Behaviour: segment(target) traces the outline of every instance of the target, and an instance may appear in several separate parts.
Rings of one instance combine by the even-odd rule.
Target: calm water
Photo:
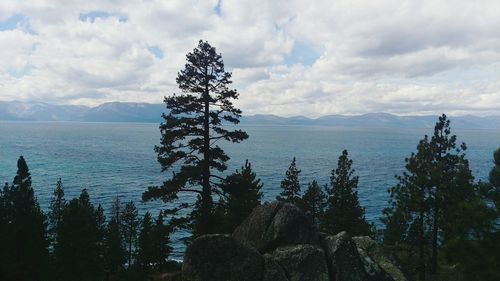
[[[30,168],[37,196],[42,207],[46,209],[57,178],[62,177],[67,198],[77,197],[82,188],[87,188],[94,203],[101,203],[107,209],[115,196],[120,196],[122,202],[134,200],[141,212],[158,209],[165,205],[161,202],[140,203],[141,194],[147,186],[160,184],[169,173],[161,173],[153,148],[160,140],[157,124],[103,123],[46,123],[0,122],[0,181],[11,182],[16,172],[16,162],[19,155],[24,155]],[[367,219],[379,224],[378,218],[387,201],[387,189],[395,182],[394,175],[404,170],[404,158],[414,151],[419,140],[426,134],[432,134],[432,129],[374,129],[291,126],[242,126],[250,135],[249,139],[240,144],[223,144],[230,158],[229,167],[231,172],[242,165],[246,158],[250,160],[254,169],[264,184],[264,200],[272,200],[279,192],[279,184],[293,156],[297,156],[297,164],[302,171],[300,180],[304,184],[316,178],[322,184],[328,182],[331,169],[335,167],[339,155],[344,148],[348,150],[360,179],[358,191],[361,203],[366,209]],[[500,145],[500,131],[482,130],[456,130],[459,141],[465,141],[469,148],[467,154],[476,179],[484,180],[492,166],[492,151]],[[174,238],[176,257],[180,257],[183,245],[176,240],[185,233],[177,233]]]

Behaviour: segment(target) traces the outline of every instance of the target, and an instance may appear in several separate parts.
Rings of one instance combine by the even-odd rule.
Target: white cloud
[[[227,68],[233,71],[234,86],[240,91],[240,100],[236,103],[247,113],[270,113],[284,115],[354,114],[381,111],[403,114],[447,113],[500,114],[500,28],[500,4],[496,1],[398,1],[394,0],[372,1],[262,1],[221,0],[219,13],[215,10],[218,0],[159,1],[92,0],[82,1],[43,0],[33,1],[2,0],[0,6],[0,100],[29,100],[92,105],[108,101],[132,101],[161,102],[163,96],[177,91],[175,81],[177,73],[183,66],[186,53],[195,47],[199,39],[208,40],[221,52]],[[150,47],[163,51],[163,56],[155,56]],[[306,65],[301,64],[303,56],[308,56]]]

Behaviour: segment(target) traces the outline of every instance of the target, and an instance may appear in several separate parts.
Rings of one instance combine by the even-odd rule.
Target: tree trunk
[[[208,80],[205,85],[204,100],[204,144],[203,167],[202,198],[202,211],[200,225],[200,233],[197,233],[200,235],[209,233],[210,216],[212,199],[211,197],[210,178],[210,167],[209,163],[210,159],[210,154],[209,150],[210,148],[209,115],[209,108],[210,98],[208,86]],[[206,70],[206,75],[208,75],[208,71]]]
[[[437,272],[437,258],[438,250],[437,246],[438,230],[438,224],[439,208],[436,204],[434,211],[433,228],[432,233],[432,254],[431,269],[431,273],[434,274]]]
[[[419,250],[419,264],[418,268],[419,280],[423,281],[424,279],[425,281],[425,262],[424,241],[424,206],[424,191],[422,190],[420,206],[419,223],[419,232],[418,236]]]

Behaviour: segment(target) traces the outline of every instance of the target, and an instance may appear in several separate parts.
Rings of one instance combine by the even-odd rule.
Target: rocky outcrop
[[[241,225],[237,227],[233,234],[234,238],[247,246],[252,247],[263,253],[269,252],[281,246],[305,244],[318,244],[318,235],[316,230],[310,219],[298,208],[291,204],[287,204],[277,201],[256,207],[252,212],[247,219],[244,220]]]
[[[323,238],[322,243],[326,253],[326,257],[330,270],[336,281],[363,281],[367,279],[365,271],[355,244],[350,236],[344,231],[334,236],[330,236]]]
[[[359,251],[363,253],[371,259],[370,263],[376,264],[384,274],[386,279],[378,279],[382,280],[407,281],[407,279],[397,264],[397,262],[388,251],[387,251],[379,244],[368,236],[363,236],[359,237],[354,237],[353,239]]]
[[[206,235],[195,240],[186,250],[182,270],[183,279],[187,281],[230,281],[234,280],[243,281],[407,281],[394,259],[390,257],[378,243],[368,237],[357,237],[351,238],[348,233],[342,232],[336,235],[319,234],[313,224],[303,212],[295,206],[281,202],[271,202],[255,208],[248,218],[237,228],[231,236],[225,235]]]
[[[185,253],[182,269],[182,275],[185,281],[220,281],[224,280],[231,281],[249,281],[262,280],[264,259],[256,250],[245,246],[228,236],[215,234],[216,235],[207,235],[197,238],[187,249]]]
[[[329,275],[324,252],[320,247],[312,245],[305,244],[303,245],[296,245],[279,248],[272,252],[272,256],[277,263],[282,267],[289,281],[329,281]]]

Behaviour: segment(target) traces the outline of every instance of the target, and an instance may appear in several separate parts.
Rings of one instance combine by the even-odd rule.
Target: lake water
[[[148,209],[154,211],[165,206],[163,202],[140,202],[142,192],[149,186],[161,184],[170,173],[161,173],[153,148],[160,140],[158,124],[45,122],[36,123],[24,122],[0,122],[0,181],[11,182],[16,172],[16,160],[23,154],[30,168],[34,187],[41,206],[46,209],[58,177],[63,179],[67,199],[78,196],[82,188],[87,188],[94,203],[101,203],[107,210],[116,195],[120,196],[122,202],[134,200],[142,214]],[[279,192],[279,184],[293,156],[297,157],[297,165],[302,171],[300,179],[303,185],[316,178],[321,184],[328,183],[331,170],[336,166],[338,157],[343,149],[348,149],[356,174],[360,177],[358,191],[361,205],[366,208],[367,219],[380,225],[379,217],[387,202],[387,189],[395,183],[394,175],[403,171],[405,158],[415,151],[418,141],[426,134],[432,134],[432,129],[404,129],[348,128],[293,126],[239,126],[250,135],[249,139],[239,144],[223,144],[224,149],[231,158],[228,164],[230,173],[241,166],[247,158],[264,185],[264,200],[271,201]],[[485,180],[492,166],[492,153],[500,144],[500,130],[455,130],[458,140],[466,142],[468,146],[467,157],[470,161],[476,180]],[[187,234],[180,232],[173,237],[176,258],[181,257],[183,246],[177,239]]]

